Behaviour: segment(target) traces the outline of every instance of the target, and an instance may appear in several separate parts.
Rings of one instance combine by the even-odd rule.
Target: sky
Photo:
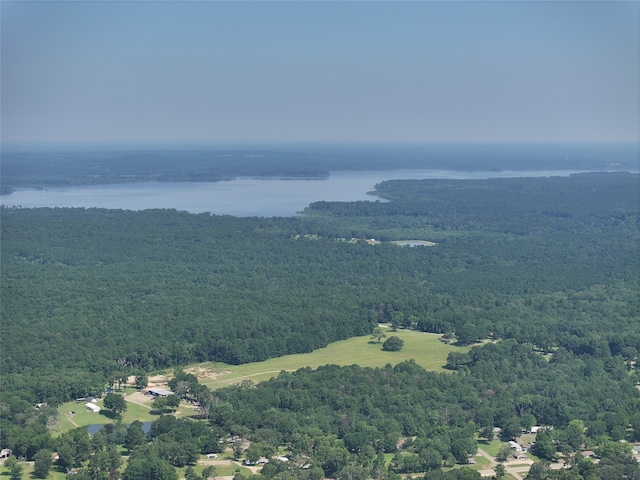
[[[1,138],[3,144],[49,142],[146,143],[339,142],[598,142],[639,141],[640,2],[474,1],[340,2],[318,1],[263,2],[166,1],[115,2],[1,1]]]

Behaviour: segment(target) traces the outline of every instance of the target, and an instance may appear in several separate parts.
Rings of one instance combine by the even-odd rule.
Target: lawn
[[[66,432],[80,426],[85,426],[93,424],[107,424],[114,423],[115,420],[111,413],[105,410],[96,413],[88,411],[84,405],[87,402],[80,402],[72,401],[65,403],[58,407],[59,417],[57,425],[53,428],[52,433],[55,436]],[[131,402],[127,402],[127,410],[122,417],[122,423],[129,424],[136,420],[143,422],[152,421],[156,420],[159,416],[151,413],[151,398],[149,401],[149,408]],[[135,389],[127,388],[124,393],[128,394],[139,391]],[[102,402],[98,400],[97,405],[103,407]],[[178,413],[183,411],[182,406]]]
[[[291,355],[243,365],[229,365],[221,363],[205,363],[192,366],[185,370],[194,372],[200,377],[199,381],[212,389],[216,389],[247,379],[257,382],[268,380],[284,370],[292,371],[305,367],[316,368],[327,364],[346,365],[356,364],[365,367],[382,367],[387,364],[394,365],[406,360],[413,359],[426,370],[448,372],[441,367],[445,366],[447,355],[452,351],[467,352],[470,347],[456,347],[439,341],[440,335],[406,330],[393,332],[389,329],[386,336],[396,336],[404,340],[404,348],[398,352],[386,352],[381,350],[382,344],[371,341],[368,335],[332,343],[326,347],[310,353]]]
[[[494,440],[487,444],[485,441],[478,441],[478,447],[490,455],[495,458],[497,454],[502,446],[507,445],[507,443],[499,440]]]

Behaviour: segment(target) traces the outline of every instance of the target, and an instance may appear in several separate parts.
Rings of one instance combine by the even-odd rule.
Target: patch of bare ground
[[[136,404],[148,409],[151,409],[150,402],[149,398],[141,392],[135,392],[130,394],[125,397],[126,401]]]
[[[169,380],[172,376],[173,375],[155,375],[148,378],[148,386],[153,386],[166,385]]]
[[[195,375],[197,378],[201,378],[216,379],[221,376],[231,373],[232,372],[226,370],[213,372],[205,367],[197,366],[199,367],[194,367],[186,369],[185,368],[185,372]]]
[[[65,415],[66,419],[73,425],[76,427],[78,427],[78,425],[73,419],[74,416],[72,412],[71,414],[70,412],[66,414]]]

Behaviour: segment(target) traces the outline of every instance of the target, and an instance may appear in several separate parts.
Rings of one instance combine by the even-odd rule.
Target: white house
[[[101,408],[93,403],[89,402],[85,404],[86,409],[94,413],[98,413],[101,409]]]
[[[523,449],[521,445],[514,441],[509,441],[509,446],[512,448],[517,452],[521,452]]]

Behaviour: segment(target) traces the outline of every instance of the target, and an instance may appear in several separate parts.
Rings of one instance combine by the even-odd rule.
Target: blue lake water
[[[138,210],[165,208],[196,213],[208,212],[221,215],[226,214],[240,217],[255,216],[267,217],[282,216],[295,216],[311,203],[318,201],[340,201],[377,200],[375,196],[368,195],[379,182],[394,179],[474,179],[528,177],[568,176],[582,171],[572,170],[479,171],[425,170],[389,170],[383,171],[332,172],[328,178],[315,180],[303,179],[261,179],[242,177],[229,181],[215,182],[155,182],[86,186],[63,188],[48,188],[43,190],[21,189],[9,195],[0,196],[0,204],[5,206],[38,207],[75,207]]]

